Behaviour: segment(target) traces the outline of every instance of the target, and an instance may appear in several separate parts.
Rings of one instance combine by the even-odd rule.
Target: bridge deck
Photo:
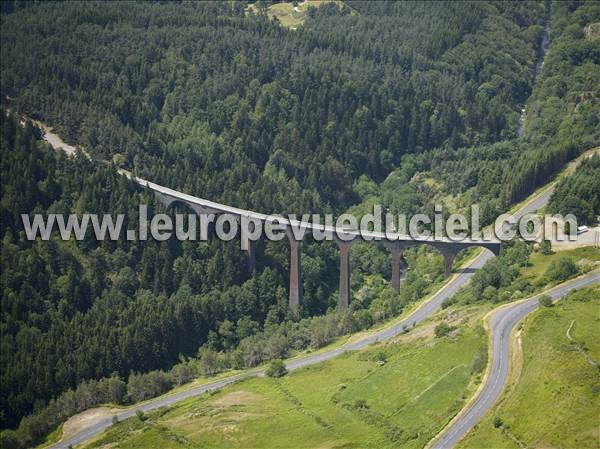
[[[231,206],[186,194],[135,176],[130,172],[122,169],[118,171],[138,184],[172,199],[200,207],[215,213],[227,213],[239,217],[243,217],[249,221],[269,222],[297,230],[298,234],[302,231],[311,231],[315,230],[327,236],[339,235],[336,227],[323,224],[316,224],[295,219],[287,218],[276,214],[270,215]],[[482,246],[497,254],[500,248],[501,241],[493,239],[485,239],[467,238],[460,240],[453,240],[446,237],[438,238],[432,236],[414,238],[407,234],[373,231],[363,231],[348,229],[342,229],[347,241],[356,239],[397,242],[405,242],[409,244],[427,244],[447,246],[451,245],[462,248],[473,246]]]

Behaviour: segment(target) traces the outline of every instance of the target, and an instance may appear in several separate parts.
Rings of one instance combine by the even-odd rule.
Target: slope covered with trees
[[[213,267],[208,259],[202,266],[194,262],[207,247],[190,248],[175,242],[95,241],[90,231],[83,241],[62,242],[58,236],[48,241],[27,241],[24,235],[19,212],[44,213],[120,212],[125,214],[127,226],[136,226],[139,204],[149,204],[153,210],[153,199],[127,182],[110,167],[99,167],[82,156],[72,161],[44,146],[36,138],[37,131],[29,125],[22,129],[13,119],[4,119],[1,146],[3,179],[1,207],[2,225],[2,372],[1,376],[3,425],[14,425],[19,418],[66,388],[75,386],[84,379],[95,378],[116,372],[126,376],[131,370],[142,371],[173,365],[181,354],[192,354],[213,325],[206,320],[219,320],[226,307],[225,295],[230,295],[234,314],[244,315],[247,319],[264,320],[266,311],[274,301],[272,286],[276,281],[264,278],[263,284],[268,290],[251,289],[209,294],[200,298],[191,293],[210,292],[215,285],[240,283],[241,276],[234,271]],[[187,293],[173,294],[183,282],[194,287]],[[187,282],[187,277],[193,277],[195,283]],[[239,306],[249,309],[241,313]],[[276,276],[272,271],[264,276]]]
[[[27,122],[22,127],[16,117],[3,113],[0,146],[2,181],[0,208],[2,307],[0,325],[2,340],[0,385],[3,426],[16,426],[22,417],[35,410],[34,415],[21,421],[17,434],[2,433],[2,444],[19,441],[26,446],[36,442],[72,413],[108,401],[119,404],[135,403],[161,393],[200,374],[211,375],[221,370],[253,367],[268,359],[285,357],[293,351],[321,347],[338,336],[362,329],[399,313],[405,305],[421,297],[443,277],[443,259],[421,247],[406,254],[413,269],[399,297],[380,277],[389,275],[389,262],[385,255],[368,248],[359,248],[355,263],[355,279],[362,286],[350,310],[300,319],[288,314],[286,289],[288,256],[285,246],[271,241],[257,257],[257,272],[248,273],[238,241],[224,242],[210,235],[208,242],[95,240],[91,226],[83,240],[62,241],[57,231],[49,241],[27,241],[20,214],[76,213],[125,214],[124,229],[139,229],[138,205],[147,204],[149,217],[158,209],[153,196],[117,173],[113,166],[92,162],[82,155],[70,159],[40,140],[41,131]],[[331,243],[322,242],[303,249],[303,276],[305,297],[308,301],[303,316],[323,313],[336,303],[337,257]]]
[[[106,377],[138,379],[129,373],[171,368],[181,358],[198,355],[208,374],[218,369],[252,366],[267,359],[283,357],[290,350],[321,346],[336,336],[387,318],[427,292],[444,275],[441,257],[422,248],[406,252],[412,269],[398,297],[380,279],[389,276],[389,256],[372,245],[352,248],[354,301],[350,313],[318,317],[336,304],[337,252],[334,244],[306,242],[302,250],[304,303],[300,321],[287,315],[287,250],[285,242],[261,242],[257,245],[258,271],[248,274],[237,241],[205,243],[111,241],[25,241],[20,213],[126,213],[125,226],[136,228],[138,203],[157,209],[152,197],[115,174],[115,166],[125,167],[146,178],[209,199],[263,212],[342,212],[362,200],[361,208],[376,198],[396,212],[411,213],[429,208],[437,193],[422,177],[434,177],[444,191],[461,197],[464,205],[480,201],[485,221],[545,181],[558,166],[599,139],[597,122],[598,42],[587,39],[582,28],[600,18],[597,3],[562,2],[552,5],[552,45],[540,83],[533,89],[534,71],[547,10],[540,2],[417,2],[349,2],[345,8],[333,3],[310,11],[305,24],[296,31],[287,30],[264,14],[247,11],[245,2],[137,3],[2,3],[0,91],[10,109],[49,123],[68,141],[85,147],[96,162],[81,157],[71,160],[52,152],[39,141],[39,130],[2,115],[1,163],[2,313],[2,427],[15,427],[21,418],[36,409],[39,420],[28,420],[28,432],[48,426],[46,402],[87,379]],[[520,109],[534,89],[524,140],[514,141]],[[144,393],[120,398],[126,402],[144,397]],[[519,264],[521,248],[511,254]]]
[[[453,149],[446,146],[423,152],[405,155],[399,168],[392,173],[382,185],[382,200],[395,197],[386,203],[395,210],[401,210],[425,204],[432,208],[427,199],[433,198],[451,208],[467,210],[473,202],[480,205],[482,222],[488,223],[539,187],[545,184],[570,160],[582,152],[600,144],[600,121],[598,113],[600,98],[597,86],[600,85],[600,41],[584,31],[589,25],[600,21],[600,4],[592,2],[551,2],[550,46],[538,81],[527,104],[526,126],[523,138],[505,140],[489,144]],[[433,177],[438,182],[433,187],[422,185],[420,179]],[[398,186],[402,186],[402,194],[397,196]]]
[[[490,142],[515,135],[519,107],[531,92],[536,51],[541,34],[545,8],[537,3],[438,3],[406,4],[352,3],[358,14],[332,4],[319,7],[299,31],[288,31],[261,15],[245,14],[242,2],[199,2],[187,4],[40,4],[2,16],[2,93],[13,98],[15,108],[55,126],[67,140],[82,144],[98,157],[110,158],[148,178],[205,197],[256,210],[284,212],[331,209],[340,211],[356,200],[351,184],[361,173],[380,181],[398,164],[402,155],[442,146],[454,147]]]
[[[570,213],[576,216],[579,224],[586,224],[595,223],[600,215],[600,156],[596,155],[588,159],[584,160],[574,173],[559,183],[552,196],[548,205],[548,209],[550,213],[559,213],[565,215]]]

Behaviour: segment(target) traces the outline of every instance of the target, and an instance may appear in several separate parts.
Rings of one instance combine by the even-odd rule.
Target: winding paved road
[[[513,329],[524,317],[539,307],[538,295],[529,299],[500,308],[494,312],[490,319],[492,338],[492,365],[490,374],[476,399],[440,434],[432,445],[430,449],[448,449],[454,447],[484,416],[493,406],[501,394],[506,382],[509,372],[510,350],[510,336]],[[555,301],[559,300],[572,290],[582,288],[593,284],[600,283],[600,272],[596,271],[556,287],[546,293]]]
[[[530,299],[498,310],[491,319],[493,338],[493,350],[491,374],[483,389],[475,401],[467,410],[438,437],[432,448],[441,449],[453,447],[485,414],[493,405],[503,389],[508,373],[509,347],[509,339],[511,331],[520,320],[538,307],[537,296]],[[468,282],[472,275],[494,255],[490,252],[485,250],[465,268],[449,281],[426,302],[401,321],[393,325],[354,342],[321,353],[286,362],[287,369],[291,371],[331,359],[347,351],[362,349],[375,342],[389,339],[396,336],[427,318],[437,310],[445,299],[449,298]],[[126,419],[135,415],[136,410],[147,412],[161,407],[170,406],[183,400],[216,390],[245,379],[264,375],[264,370],[258,369],[228,377],[184,391],[158,398],[116,414],[119,421]],[[65,449],[82,443],[97,435],[112,425],[112,418],[104,418],[73,436],[49,447],[53,449]],[[600,272],[596,272],[557,287],[548,293],[555,301],[571,291],[600,281]],[[555,187],[551,187],[522,206],[514,215],[518,219],[527,214],[533,212],[546,205]]]
[[[422,305],[403,320],[393,325],[354,342],[320,353],[299,359],[287,361],[286,366],[290,371],[331,359],[347,351],[362,349],[375,342],[388,339],[400,334],[409,328],[425,319],[438,309],[443,301],[458,291],[482,265],[494,255],[487,251],[480,254],[471,264],[449,280],[433,297]],[[241,380],[264,375],[264,370],[253,370],[228,377],[174,394],[163,396],[117,414],[119,421],[132,417],[138,409],[146,412],[165,406],[169,406],[188,398],[219,389]],[[70,445],[74,446],[86,441],[112,425],[112,418],[105,418],[76,434],[50,447],[54,449],[67,449]]]
[[[359,340],[327,351],[299,359],[289,361],[285,364],[290,371],[331,359],[349,350],[356,350],[364,348],[375,342],[389,339],[403,332],[427,318],[437,310],[445,299],[449,298],[468,282],[472,275],[490,259],[495,256],[489,251],[484,251],[473,260],[469,266],[452,278],[426,302],[401,321],[391,326]],[[172,405],[185,399],[223,388],[228,385],[245,379],[264,375],[264,370],[252,370],[237,375],[231,376],[177,393],[160,397],[135,407],[116,414],[119,421],[132,417],[137,409],[147,412],[158,408]],[[83,443],[112,425],[112,418],[104,418],[78,433],[51,446],[50,449],[67,449],[71,446]],[[525,204],[513,215],[519,219],[524,215],[535,211],[546,204],[553,190],[553,187]]]
[[[524,316],[537,307],[537,298],[532,299],[501,310],[494,315],[493,323],[495,352],[499,355],[493,357],[492,378],[497,380],[488,385],[469,411],[447,430],[442,435],[434,447],[439,448],[451,447],[475,424],[492,405],[502,390],[508,369],[508,346],[504,341],[510,334],[510,329]],[[375,342],[392,338],[427,318],[439,308],[444,300],[450,297],[468,282],[471,276],[493,256],[492,252],[484,251],[472,261],[470,265],[452,278],[426,302],[401,321],[393,325],[354,342],[320,353],[299,359],[288,361],[286,365],[289,370],[294,370],[333,358],[349,350],[362,349]],[[219,389],[241,380],[264,375],[264,371],[259,369],[227,377],[184,391],[160,397],[116,414],[120,421],[135,415],[136,410],[147,412],[158,408],[172,405],[188,398]],[[87,441],[112,425],[112,418],[105,418],[76,434],[51,446],[52,449],[65,449]],[[524,205],[513,214],[518,220],[526,214],[535,212],[547,203],[554,189],[554,185]],[[553,298],[559,298],[572,289],[600,281],[600,272],[554,289],[552,293]]]
[[[494,333],[494,351],[492,373],[483,392],[467,413],[443,434],[440,440],[434,447],[438,449],[451,447],[470,430],[493,404],[502,390],[508,371],[508,338],[514,325],[538,306],[537,296],[529,300],[500,309],[492,318],[492,329]],[[347,351],[362,349],[375,342],[391,338],[401,333],[429,316],[438,309],[443,300],[451,296],[470,279],[476,269],[482,266],[492,255],[485,251],[440,290],[429,300],[403,320],[390,327],[355,342],[344,345],[325,352],[290,361],[286,365],[290,371],[331,359]],[[245,379],[264,375],[264,370],[252,370],[247,372],[228,377],[174,394],[163,396],[117,414],[119,421],[132,417],[138,409],[145,412],[172,405],[188,398],[219,389]],[[52,446],[56,449],[64,449],[84,442],[103,431],[112,425],[112,418],[105,418],[79,433]],[[600,272],[596,272],[557,287],[549,293],[554,298],[560,298],[573,289],[580,288],[600,281]]]

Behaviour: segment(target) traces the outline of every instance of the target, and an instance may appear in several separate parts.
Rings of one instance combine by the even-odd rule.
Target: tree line
[[[592,224],[597,222],[600,215],[600,156],[596,155],[592,157],[584,160],[574,173],[568,176],[558,184],[550,199],[547,210],[551,213],[564,214],[574,214],[577,218],[579,224]]]
[[[390,255],[373,245],[357,245],[352,248],[353,298],[349,319],[326,313],[336,307],[337,250],[334,244],[307,242],[302,247],[304,302],[300,317],[290,317],[287,308],[287,247],[285,242],[257,242],[258,271],[249,274],[237,242],[176,242],[95,241],[90,235],[81,242],[27,242],[22,231],[20,213],[126,213],[125,228],[137,228],[137,204],[148,204],[151,212],[161,209],[151,194],[115,174],[115,167],[125,167],[146,178],[209,199],[263,212],[336,212],[364,208],[376,199],[395,212],[428,211],[441,194],[452,196],[460,209],[478,201],[485,223],[543,183],[568,160],[599,141],[597,121],[598,45],[583,34],[585,24],[600,20],[599,7],[595,3],[559,2],[552,5],[552,44],[540,82],[533,88],[533,76],[546,8],[538,2],[407,3],[395,2],[349,2],[356,14],[331,4],[312,11],[303,28],[289,32],[263,15],[246,14],[244,2],[34,4],[2,2],[0,80],[2,99],[12,109],[52,124],[66,140],[85,147],[96,161],[55,154],[39,141],[40,131],[2,112],[0,232],[2,236],[2,325],[1,426],[15,428],[25,415],[43,416],[50,400],[83,383],[113,375],[130,380],[130,374],[169,369],[182,358],[195,357],[213,370],[252,365],[307,347],[323,345],[337,335],[391,316],[432,288],[443,277],[443,258],[426,248],[413,248],[405,254],[411,269],[398,297],[382,280],[389,279]],[[479,284],[494,298],[514,274],[484,273]],[[532,92],[525,136],[515,141],[519,109]]]
[[[138,204],[148,204],[149,214],[162,210],[149,192],[116,173],[115,167],[96,163],[81,154],[70,158],[41,141],[41,130],[3,110],[0,150],[3,179],[0,206],[2,312],[1,317],[3,370],[0,376],[3,426],[14,427],[20,422],[15,439],[34,443],[72,413],[106,402],[128,404],[154,396],[199,374],[210,375],[222,370],[247,368],[306,349],[321,347],[338,336],[365,328],[396,315],[407,305],[431,291],[444,278],[443,258],[426,247],[412,249],[405,255],[412,268],[398,296],[386,281],[390,274],[389,255],[371,244],[357,244],[352,253],[354,298],[349,312],[336,312],[337,254],[331,242],[303,245],[302,261],[305,304],[299,317],[289,313],[287,301],[287,247],[279,242],[259,242],[256,271],[249,274],[238,241],[223,242],[209,235],[209,242],[95,240],[90,229],[83,240],[62,241],[57,231],[49,241],[27,241],[19,212],[42,213],[123,213],[125,228],[138,228]],[[108,390],[121,384],[127,378],[125,392],[118,401],[107,399]],[[2,437],[12,441],[9,431]],[[169,374],[159,374],[174,367]],[[110,379],[95,383],[108,375]]]
[[[519,106],[531,93],[535,54],[541,34],[544,10],[537,2],[506,4],[491,2],[455,3],[354,3],[355,15],[332,4],[315,10],[302,28],[292,33],[261,15],[245,14],[236,2],[201,2],[189,4],[89,4],[40,4],[3,16],[2,93],[11,97],[17,110],[50,123],[68,140],[87,147],[94,156],[114,161],[149,179],[200,196],[254,210],[284,213],[327,209],[341,211],[357,200],[351,185],[362,173],[379,182],[400,162],[402,156],[442,146],[453,148],[495,141],[515,135]]]

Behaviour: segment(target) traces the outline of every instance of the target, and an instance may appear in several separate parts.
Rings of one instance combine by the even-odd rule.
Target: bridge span
[[[402,266],[401,261],[405,250],[413,245],[426,244],[438,250],[444,256],[445,276],[450,276],[455,256],[463,249],[474,246],[484,248],[495,255],[499,255],[502,243],[497,240],[471,239],[469,238],[458,241],[445,237],[439,238],[433,236],[416,238],[406,234],[374,231],[362,231],[350,229],[340,229],[332,226],[291,219],[274,215],[268,215],[215,202],[171,189],[135,176],[130,172],[122,169],[118,171],[140,185],[153,191],[158,201],[166,208],[178,203],[187,206],[199,216],[229,214],[239,222],[244,220],[248,223],[270,223],[285,229],[290,245],[289,302],[290,309],[298,311],[302,303],[302,289],[300,255],[300,244],[306,232],[318,231],[320,235],[337,243],[340,255],[339,270],[339,307],[344,308],[348,307],[350,300],[350,249],[353,243],[359,241],[380,241],[392,254],[392,287],[399,293]],[[242,234],[241,248],[246,252],[250,271],[254,269],[253,239]]]

